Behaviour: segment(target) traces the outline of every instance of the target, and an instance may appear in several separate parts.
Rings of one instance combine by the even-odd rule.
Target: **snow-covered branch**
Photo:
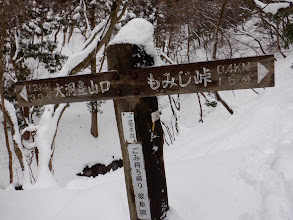
[[[23,135],[26,131],[31,132],[36,132],[39,126],[29,125],[31,126],[29,126],[24,129],[23,129],[22,133]]]
[[[166,53],[163,52],[160,48],[156,48],[156,49],[162,58],[163,58],[168,62],[171,64],[176,64],[176,62],[169,58]]]
[[[121,11],[119,9],[122,4],[122,0],[116,0],[113,4],[110,15],[107,21],[102,21],[94,30],[89,38],[81,48],[79,52],[69,57],[67,61],[62,68],[59,73],[54,76],[59,77],[69,75],[75,75],[83,69],[87,67],[94,58],[99,50],[108,42],[111,36],[115,26],[123,16],[126,10],[128,4],[128,0]]]
[[[287,10],[285,9],[293,10],[293,0],[278,1],[274,1],[266,4],[259,0],[254,0],[254,3],[266,13],[270,13],[274,15],[281,11],[282,10]]]
[[[14,62],[17,58],[20,46],[19,43],[19,38],[16,32],[15,33],[15,47],[16,47],[14,56],[13,57],[12,59]]]
[[[84,0],[81,0],[80,3],[81,4],[83,4],[84,18],[85,16],[86,24],[87,24],[86,37],[87,37],[89,36],[87,35],[91,33],[90,24],[87,16],[87,12],[86,5]]]

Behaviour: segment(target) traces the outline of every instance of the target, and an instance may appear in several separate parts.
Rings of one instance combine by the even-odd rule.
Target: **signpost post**
[[[228,90],[274,87],[274,59],[273,55],[231,59],[165,66],[140,68],[135,69],[136,66],[153,66],[153,59],[142,50],[139,46],[127,44],[119,44],[107,47],[108,69],[113,71],[92,75],[83,75],[21,82],[16,84],[16,92],[19,106],[27,106],[101,100],[114,99],[114,103],[123,159],[128,200],[131,220],[144,219],[158,220],[164,219],[168,208],[168,202],[163,155],[163,131],[159,120],[158,105],[156,96],[188,93],[209,92]]]
[[[140,74],[135,71],[129,74],[129,69],[142,65],[151,66],[154,64],[153,58],[145,53],[139,46],[128,44],[118,44],[109,46],[106,51],[108,59],[108,70],[118,70],[118,81],[122,80],[123,87],[118,90],[121,97],[125,94],[137,96],[130,99],[120,99],[114,100],[115,111],[122,152],[124,169],[131,220],[144,219],[160,220],[164,218],[168,210],[168,200],[163,155],[163,131],[160,122],[159,117],[155,117],[158,111],[158,102],[156,96],[139,98],[142,89],[142,85],[136,85],[136,81],[140,79]]]

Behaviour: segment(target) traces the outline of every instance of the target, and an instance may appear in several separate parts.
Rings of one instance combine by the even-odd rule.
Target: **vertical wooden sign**
[[[154,120],[153,113],[158,111],[158,104],[156,96],[155,97],[142,98],[122,99],[114,100],[115,111],[121,146],[129,208],[131,220],[146,219],[157,220],[164,219],[169,208],[168,203],[167,191],[163,155],[163,131],[159,120]],[[152,66],[154,63],[153,58],[146,54],[142,47],[136,45],[126,44],[109,45],[106,52],[108,59],[108,70],[118,70],[120,75],[116,77],[118,81],[121,75],[126,74],[128,69],[132,69],[138,66]],[[132,91],[134,95],[139,94],[139,88],[136,88]],[[134,81],[139,77],[132,75],[129,81]],[[117,91],[117,95],[122,95],[121,91]]]

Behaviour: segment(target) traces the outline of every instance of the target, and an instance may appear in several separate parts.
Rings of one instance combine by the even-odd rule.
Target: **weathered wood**
[[[136,130],[137,143],[142,145],[142,147],[146,177],[148,193],[150,204],[151,219],[156,220],[163,219],[168,209],[167,189],[166,185],[163,155],[163,132],[159,119],[153,125],[151,115],[158,110],[158,103],[156,97],[149,97],[146,98],[118,99],[114,101],[116,116],[120,139],[123,158],[126,184],[131,220],[143,219],[145,218],[139,218],[139,212],[143,210],[138,210],[135,201],[138,197],[135,193],[135,187],[131,174],[131,164],[129,152],[129,145],[124,138],[124,134],[122,118],[121,112],[133,112]],[[144,52],[143,49],[135,45],[124,44],[122,45],[112,45],[107,48],[108,65],[108,69],[120,71],[119,77],[123,79],[127,78],[128,69],[144,65],[148,66],[153,64],[153,59]],[[121,96],[127,91],[126,87],[122,92]],[[138,77],[134,76],[135,79],[127,81],[134,81]]]
[[[119,76],[116,71],[106,73],[75,76],[20,82],[16,84],[16,90],[19,106],[26,106],[64,103],[113,99],[150,97],[162,95],[221,91],[226,90],[249,89],[253,88],[274,87],[274,55],[261,56],[212,61],[155,67],[145,68],[138,68],[136,67],[148,66],[143,63],[132,66],[132,69],[126,69],[128,62],[116,59],[115,62],[123,65],[119,71]],[[140,57],[133,57],[130,59],[137,59]],[[116,65],[112,69],[119,69]]]
[[[115,87],[110,90],[110,85],[112,78],[117,72],[109,72],[101,74],[90,74],[84,75],[53,78],[20,82],[16,84],[16,90],[18,101],[19,106],[27,106],[38,105],[53,104],[66,103],[88,101],[92,101],[104,99],[109,99],[111,97],[116,97]]]

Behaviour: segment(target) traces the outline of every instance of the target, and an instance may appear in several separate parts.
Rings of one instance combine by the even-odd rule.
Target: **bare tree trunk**
[[[233,112],[234,113],[233,111],[228,105],[220,96],[218,92],[215,92],[216,98],[218,101],[222,103],[222,104],[232,116]]]
[[[188,26],[187,27],[188,31],[187,42],[187,55],[188,63],[190,63],[190,24],[188,21]]]
[[[6,145],[8,153],[9,158],[9,168],[10,180],[10,184],[14,183],[13,182],[13,175],[12,152],[10,148],[8,133],[7,124],[7,120],[6,115],[7,114],[3,113],[3,119],[4,129]],[[0,88],[1,86],[0,90],[1,100],[2,112],[5,112],[5,107],[3,93],[3,89],[2,80],[1,78]]]
[[[97,106],[97,100],[90,104],[92,104],[91,109],[91,133],[93,137],[97,138],[98,136],[98,114],[97,109],[94,108]],[[91,65],[91,74],[97,74],[96,64],[96,58],[95,56],[90,65]],[[93,8],[90,12],[90,22],[92,27],[95,27],[95,12]]]
[[[218,22],[215,29],[214,36],[214,42],[212,58],[215,59],[216,59],[218,43],[218,35],[220,28],[220,27],[222,24],[223,19],[225,10],[228,2],[230,0],[224,0],[223,4],[221,8],[219,17]]]
[[[23,156],[23,154],[20,148],[22,146],[19,146],[17,142],[13,139],[14,150],[17,157],[19,161],[22,171],[24,171]],[[16,132],[14,127],[13,122],[10,117],[7,113],[6,111],[5,113],[7,120],[8,123],[11,131],[11,135],[14,136]]]
[[[220,28],[220,27],[222,24],[223,19],[225,10],[228,2],[230,0],[224,0],[223,5],[222,5],[219,17],[218,22],[215,29],[214,36],[214,42],[212,58],[215,59],[217,59],[217,54],[218,40],[218,36]],[[233,114],[233,111],[228,105],[220,96],[218,92],[215,92],[216,99],[223,104],[223,105],[227,110],[230,114]]]
[[[277,26],[276,30],[277,44],[277,46],[278,50],[283,57],[284,58],[286,58],[286,55],[282,52],[280,44],[280,40],[279,25],[279,18],[277,14],[276,19],[276,28]]]
[[[175,117],[175,124],[176,132],[179,133],[179,127],[178,116],[177,111],[175,111],[173,104],[173,102],[175,106],[176,106],[174,98],[169,95],[168,94],[169,101],[173,116]]]
[[[92,103],[91,118],[91,133],[93,136],[93,137],[97,138],[98,136],[98,112],[96,108],[95,110],[95,106],[97,106],[97,101],[95,101]],[[91,61],[91,72],[92,74],[96,74],[96,59],[93,59],[92,63]]]
[[[53,158],[55,150],[55,141],[58,129],[59,124],[62,116],[64,113],[66,109],[69,105],[67,104],[62,110],[59,116],[56,129],[55,132],[51,146],[52,151],[51,158],[49,163],[49,167],[50,171],[54,172],[53,171]]]
[[[198,100],[200,108],[200,118],[199,122],[203,122],[203,111],[201,102],[199,94],[197,93]]]
[[[4,132],[5,136],[6,145],[8,153],[9,158],[9,164],[10,184],[14,183],[13,182],[13,169],[12,152],[10,148],[8,132],[7,125],[7,117],[5,113],[5,105],[3,88],[3,84],[4,68],[4,41],[5,35],[4,31],[6,30],[2,30],[2,35],[0,41],[0,88],[1,104],[3,115]],[[4,27],[3,22],[1,22],[1,27]]]
[[[93,137],[97,138],[98,136],[98,113],[95,108],[93,104],[92,106],[91,121],[91,133],[93,136]],[[98,102],[96,101],[95,101],[96,103]]]

